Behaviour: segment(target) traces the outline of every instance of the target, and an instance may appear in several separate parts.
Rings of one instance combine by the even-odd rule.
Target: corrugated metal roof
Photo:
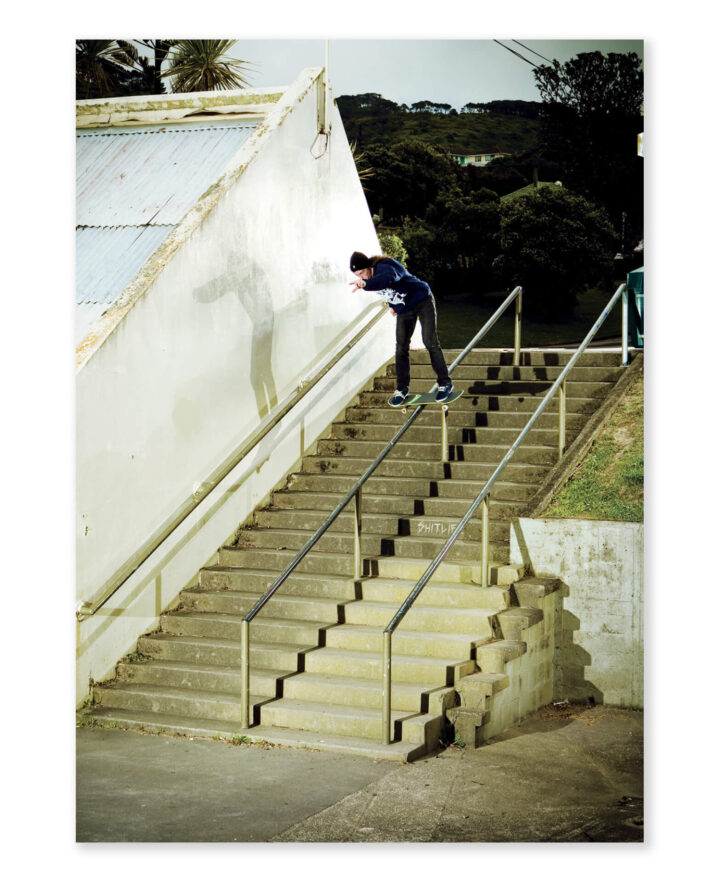
[[[78,131],[76,161],[77,189],[77,207],[76,224],[80,226],[118,226],[178,223],[205,190],[219,175],[230,159],[253,132],[255,123],[218,124],[199,123],[194,125],[83,130]]]
[[[76,302],[90,302],[110,304],[148,258],[172,231],[174,225],[152,225],[144,227],[85,227],[77,229],[76,238],[77,259],[76,268]]]
[[[80,342],[90,326],[111,304],[197,200],[219,176],[232,157],[253,132],[258,122],[203,121],[203,123],[78,130],[76,161],[77,184],[76,235],[76,334]]]

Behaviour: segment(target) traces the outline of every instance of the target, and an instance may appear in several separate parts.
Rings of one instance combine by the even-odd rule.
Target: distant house
[[[475,166],[484,167],[495,159],[509,156],[512,154],[501,152],[490,153],[472,154],[468,155],[449,153],[450,157],[454,160],[461,166]]]

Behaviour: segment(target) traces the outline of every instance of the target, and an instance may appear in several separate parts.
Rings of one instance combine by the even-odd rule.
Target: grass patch
[[[642,373],[626,392],[610,420],[595,441],[577,471],[552,500],[542,517],[577,518],[642,522],[644,513],[644,383]]]
[[[90,716],[80,715],[76,715],[76,728],[114,729],[118,727],[118,723],[113,720],[106,720],[100,719]]]
[[[465,294],[437,300],[439,338],[444,349],[463,349],[486,322],[507,296],[507,291],[484,295]],[[595,288],[580,295],[573,318],[564,322],[550,323],[532,322],[524,315],[522,324],[521,343],[522,347],[534,347],[579,342],[583,339],[609,301],[614,291]],[[478,345],[482,348],[512,348],[514,344],[514,305],[511,305]],[[621,304],[617,303],[595,337],[599,339],[621,336]]]

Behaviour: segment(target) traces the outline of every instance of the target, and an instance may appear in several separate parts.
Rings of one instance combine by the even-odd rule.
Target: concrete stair
[[[529,576],[512,585],[511,605],[496,615],[497,628],[494,637],[476,648],[477,670],[456,680],[456,701],[448,710],[447,715],[455,730],[457,740],[470,747],[475,747],[496,736],[528,714],[549,703],[553,694],[553,654],[557,627],[561,625],[559,598],[560,580]]]
[[[552,591],[524,578],[524,570],[509,561],[509,527],[557,462],[557,400],[553,402],[505,470],[490,499],[491,586],[479,587],[482,523],[478,511],[392,637],[392,745],[382,744],[382,631],[441,548],[571,355],[570,351],[523,351],[520,368],[513,367],[511,350],[474,350],[453,373],[453,381],[465,394],[448,408],[450,462],[441,463],[440,408],[428,406],[364,487],[362,497],[362,577],[354,578],[352,512],[343,512],[250,625],[251,729],[240,732],[240,630],[243,617],[290,563],[409,415],[386,405],[396,382],[391,364],[346,409],[271,498],[238,533],[236,543],[219,548],[216,562],[199,571],[196,584],[181,593],[177,607],[162,614],[158,631],[140,637],[136,653],[119,663],[114,680],[95,686],[91,715],[120,725],[212,737],[244,738],[407,761],[436,749],[449,716],[469,728],[471,710],[457,696],[471,688],[484,699],[472,711],[473,737],[482,740],[511,715],[508,698],[517,685],[512,665],[527,664],[527,635],[542,628],[544,608]],[[621,374],[619,352],[585,352],[567,385],[567,444],[580,432]],[[425,351],[412,352],[412,392],[426,391],[435,380]],[[449,364],[459,353],[445,353]]]

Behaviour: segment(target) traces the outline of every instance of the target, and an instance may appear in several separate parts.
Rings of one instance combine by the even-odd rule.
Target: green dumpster
[[[627,274],[628,298],[629,328],[630,345],[634,347],[644,347],[644,267],[640,267]]]

